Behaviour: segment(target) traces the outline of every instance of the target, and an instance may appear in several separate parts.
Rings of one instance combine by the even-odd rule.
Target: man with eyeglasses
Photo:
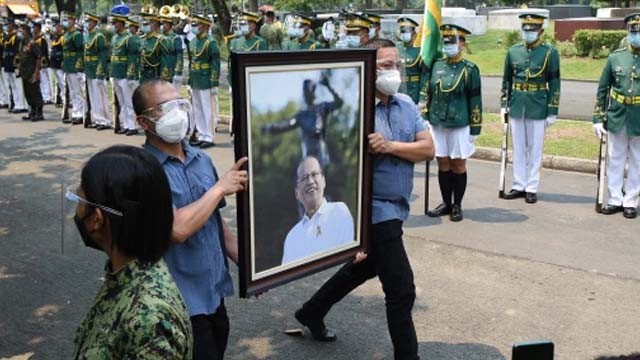
[[[295,190],[295,196],[304,209],[304,215],[300,220],[288,233],[285,240],[282,261],[282,265],[349,244],[354,241],[354,227],[353,218],[346,204],[342,202],[328,202],[324,196],[326,182],[319,162],[315,157],[309,156],[300,163],[297,169],[297,176]]]
[[[323,285],[295,314],[296,319],[310,330],[313,337],[319,341],[336,341],[336,333],[326,328],[323,320],[331,307],[368,279],[378,276],[385,295],[387,321],[395,359],[418,359],[418,343],[411,313],[415,299],[415,289],[412,270],[402,241],[402,227],[409,214],[409,205],[413,182],[414,163],[432,159],[434,155],[433,141],[415,104],[406,94],[397,94],[401,79],[399,70],[401,66],[398,51],[394,43],[384,38],[369,43],[366,47],[377,49],[377,67],[375,121],[375,133],[368,134],[369,151],[372,155],[374,166],[372,200],[372,225],[367,254],[359,253],[353,261],[346,264]]]
[[[194,359],[223,359],[229,332],[229,321],[224,304],[224,298],[233,294],[233,285],[227,262],[227,255],[236,263],[238,254],[237,239],[220,215],[220,209],[226,205],[225,196],[244,190],[248,179],[247,171],[241,170],[248,158],[242,158],[220,179],[210,157],[199,149],[190,146],[185,140],[187,133],[191,107],[187,100],[182,99],[172,83],[162,80],[150,80],[141,84],[133,93],[133,105],[139,126],[145,131],[146,141],[144,148],[156,157],[162,165],[168,178],[172,193],[174,212],[172,244],[164,258],[179,288],[187,306],[193,329],[194,341]]]
[[[638,197],[640,190],[640,92],[636,83],[640,74],[640,61],[637,56],[640,52],[640,13],[629,14],[625,19],[628,32],[628,45],[611,53],[603,70],[598,87],[593,120],[593,128],[598,138],[607,137],[608,154],[606,164],[606,179],[608,190],[608,203],[600,210],[603,215],[610,215],[621,212],[625,218],[632,219],[637,217]],[[624,178],[625,166],[628,162],[628,170],[626,182]]]

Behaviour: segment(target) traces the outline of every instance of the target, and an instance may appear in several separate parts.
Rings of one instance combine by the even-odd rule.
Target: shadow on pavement
[[[545,202],[567,204],[580,204],[595,203],[595,188],[593,196],[580,196],[567,194],[553,193],[540,193],[538,194],[540,202]]]
[[[464,209],[464,215],[466,219],[478,222],[487,223],[510,223],[523,222],[529,219],[527,215],[504,208],[488,207],[486,208]]]

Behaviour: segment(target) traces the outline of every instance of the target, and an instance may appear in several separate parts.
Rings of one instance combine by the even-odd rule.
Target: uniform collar
[[[640,55],[640,48],[635,48],[628,44],[627,47],[630,53],[636,55]]]
[[[451,58],[446,57],[446,62],[450,64],[455,64],[460,62],[463,60],[462,51],[461,49],[460,51],[455,57]]]
[[[303,44],[309,40],[311,34],[310,30],[304,37],[298,40],[299,44]]]
[[[526,41],[525,43],[525,47],[528,49],[533,49],[539,46],[542,42],[542,36],[540,35],[536,40],[536,41],[531,44],[526,44]]]
[[[150,152],[160,163],[164,165],[167,161],[174,158],[167,154],[162,151],[150,142],[147,140],[143,146],[146,150]],[[185,155],[185,165],[188,165],[193,159],[201,157],[201,153],[195,150],[187,141],[183,140],[182,143],[182,148]]]
[[[323,197],[320,207],[318,208],[312,217],[310,219],[308,216],[305,211],[305,215],[303,217],[303,224],[304,224],[311,220],[311,219],[312,218],[316,216],[316,214],[321,214],[319,215],[325,214],[328,210],[327,202],[325,198]]]

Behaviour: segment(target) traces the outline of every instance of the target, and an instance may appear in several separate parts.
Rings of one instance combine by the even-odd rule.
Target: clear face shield
[[[628,39],[629,45],[636,49],[640,48],[640,23],[636,23],[634,24],[630,24],[627,26],[628,34]]]
[[[461,52],[462,48],[463,37],[456,28],[451,30],[446,30],[445,35],[444,33],[442,38],[443,44],[443,52],[448,58],[452,58],[457,56]]]
[[[288,14],[284,16],[283,27],[286,32],[287,36],[292,37],[294,32],[295,20],[296,16],[292,14]]]
[[[527,44],[531,44],[538,40],[539,35],[542,28],[542,24],[532,24],[528,23],[530,24],[522,24],[521,30],[521,34],[523,39]]]
[[[404,43],[408,43],[413,39],[413,35],[415,30],[414,27],[408,26],[398,26],[397,36],[400,41]]]

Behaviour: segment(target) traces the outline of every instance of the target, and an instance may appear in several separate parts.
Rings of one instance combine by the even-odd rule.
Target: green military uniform
[[[606,140],[607,151],[606,168],[607,204],[601,208],[600,213],[607,215],[622,212],[625,218],[632,219],[637,217],[638,197],[640,193],[640,34],[640,13],[629,14],[625,19],[628,31],[626,47],[615,51],[609,55],[601,76],[598,87],[593,120],[593,126],[597,136]],[[625,171],[627,175],[625,180]]]
[[[82,33],[81,33],[74,28],[69,28],[65,33],[63,39],[63,69],[65,73],[76,73],[84,71],[84,41]]]
[[[239,52],[243,51],[247,52],[252,51],[264,51],[268,50],[268,46],[266,41],[258,35],[253,34],[248,37],[242,36],[232,39],[229,46],[230,51]]]
[[[545,127],[554,123],[557,116],[560,99],[560,57],[558,52],[553,46],[540,42],[545,17],[537,14],[522,14],[522,35],[525,42],[511,47],[508,51],[505,59],[501,93],[501,109],[508,109],[513,147],[513,168],[514,172],[512,190],[503,196],[507,200],[524,197],[527,203],[537,203],[537,192],[539,185],[540,169],[542,162]]]
[[[404,66],[404,76],[402,80],[403,86],[403,92],[410,96],[416,105],[419,102],[421,94],[429,79],[431,64],[424,64],[423,60],[420,54],[420,47],[413,44],[415,36],[415,29],[419,26],[416,22],[408,18],[398,18],[398,25],[401,30],[409,31],[411,35],[409,41],[404,42],[402,41],[398,42],[397,47],[400,58]]]
[[[148,80],[161,78],[161,50],[162,36],[155,31],[144,36],[141,47],[140,59],[140,81],[143,82]]]
[[[624,126],[628,136],[640,136],[640,49],[634,49],[629,45],[625,48],[619,49],[610,54],[600,78],[596,99],[593,122],[598,123],[604,122],[606,116],[606,127],[608,131],[619,134]]]
[[[219,48],[215,39],[210,35],[197,37],[190,41],[189,48],[191,59],[189,77],[189,85],[194,89],[209,89],[219,85],[220,63],[220,55]]]
[[[441,126],[447,128],[470,126],[470,135],[479,135],[481,130],[482,115],[481,81],[479,69],[474,63],[460,57],[453,59],[444,58],[437,60],[434,64],[432,74],[428,85],[426,109],[428,116],[429,123],[434,126]]]
[[[128,63],[129,57],[129,42],[131,38],[131,34],[125,30],[121,32],[117,32],[112,36],[111,43],[111,57],[110,74],[113,79],[122,79],[127,78]]]
[[[88,79],[105,79],[107,74],[109,57],[109,49],[106,38],[103,33],[95,29],[86,35],[84,58],[85,74]]]
[[[138,359],[192,359],[193,337],[189,315],[180,293],[163,259],[153,264],[144,264],[134,259],[117,272],[111,272],[109,262],[106,267],[107,273],[93,305],[77,330],[73,359],[124,359],[134,357]]]
[[[177,46],[179,45],[181,50],[181,41],[177,35],[173,31],[169,30],[167,33],[163,32],[161,35],[161,40],[160,44],[161,50],[161,78],[166,81],[173,82],[175,75],[176,67],[178,60],[177,55],[178,57]],[[173,18],[169,16],[159,16],[159,18],[163,25],[173,23]]]
[[[281,44],[281,49],[284,50],[289,51],[294,50],[298,50],[300,49],[300,45],[297,39],[289,37],[290,36],[285,36]]]
[[[141,50],[143,42],[139,34],[131,34],[129,38],[127,49],[127,79],[134,82],[139,81],[140,77]],[[130,25],[137,25],[137,22],[132,22],[132,20],[128,20]]]

